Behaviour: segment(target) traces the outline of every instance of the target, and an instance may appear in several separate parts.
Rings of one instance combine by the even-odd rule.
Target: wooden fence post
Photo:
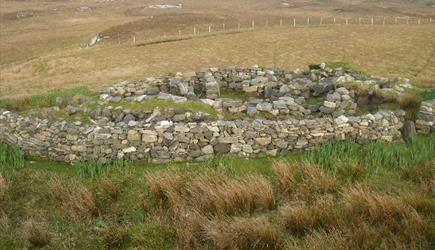
[[[196,36],[196,27],[194,27],[193,30],[194,36]]]
[[[333,17],[333,23],[336,24],[336,17]]]
[[[133,36],[133,43],[135,46],[136,42],[136,38],[134,34]]]
[[[432,18],[430,18],[429,21],[429,23],[432,23]]]
[[[255,21],[253,19],[252,24],[252,29],[255,29]]]
[[[374,17],[371,17],[371,25],[374,25]]]
[[[418,19],[418,25],[422,24],[421,23],[421,21],[419,17]]]
[[[349,21],[348,23],[349,19],[347,17],[346,20],[346,25],[348,25]]]
[[[307,17],[307,25],[310,25],[310,19],[311,18]]]
[[[294,18],[293,21],[293,27],[296,27],[296,18]]]
[[[224,24],[223,22],[223,32],[226,32],[225,22]]]
[[[211,33],[211,25],[209,25],[208,30],[209,33]]]

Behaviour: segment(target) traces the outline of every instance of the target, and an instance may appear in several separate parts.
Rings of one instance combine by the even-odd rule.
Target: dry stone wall
[[[429,101],[425,101],[421,103],[420,109],[418,114],[418,118],[416,121],[416,128],[418,133],[428,134],[429,133],[435,132],[435,100],[431,100]]]
[[[0,141],[20,146],[26,154],[45,157],[56,160],[72,162],[94,158],[102,161],[113,158],[122,158],[160,162],[179,160],[204,160],[220,154],[231,154],[246,157],[265,155],[281,155],[296,150],[312,149],[323,143],[339,140],[350,141],[363,144],[372,141],[394,141],[402,137],[407,138],[416,132],[429,133],[435,131],[435,100],[423,102],[415,124],[411,121],[405,121],[405,112],[401,110],[389,111],[382,110],[361,115],[361,107],[378,106],[386,102],[389,95],[400,96],[412,87],[408,79],[399,77],[392,79],[368,76],[355,71],[329,67],[324,63],[310,66],[308,71],[296,70],[269,69],[256,66],[245,68],[230,67],[223,69],[212,68],[201,72],[171,74],[160,77],[151,77],[140,80],[117,83],[102,90],[96,100],[86,96],[58,97],[55,106],[45,109],[43,115],[62,111],[70,115],[80,114],[90,118],[90,124],[54,120],[49,117],[40,118],[31,111],[25,116],[0,108]],[[151,110],[130,110],[121,104],[129,103],[138,106],[157,99],[175,103],[206,104],[207,110],[191,110],[187,104],[181,109],[155,108]],[[224,120],[224,112],[236,115],[234,120]],[[238,93],[242,98],[224,96],[222,92]],[[359,94],[355,84],[369,90],[364,94]],[[218,115],[207,113],[211,106]]]
[[[162,121],[155,123],[138,122],[131,126],[127,125],[118,126],[78,125],[65,122],[53,122],[21,116],[10,111],[0,110],[0,140],[12,144],[19,145],[27,154],[46,157],[51,159],[72,162],[92,158],[102,159],[115,158],[127,158],[133,160],[149,160],[155,162],[164,162],[174,160],[204,160],[219,154],[233,154],[242,156],[275,155],[285,154],[293,150],[308,149],[329,141],[338,140],[354,141],[360,143],[364,143],[375,140],[393,141],[401,137],[400,132],[403,122],[403,112],[383,111],[362,116],[340,116],[336,118],[324,118],[297,120],[292,119],[275,121],[259,120],[212,121],[196,123],[175,123],[171,121]]]

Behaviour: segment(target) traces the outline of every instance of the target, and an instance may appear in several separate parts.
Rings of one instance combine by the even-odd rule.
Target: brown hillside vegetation
[[[205,67],[260,64],[268,67],[277,66],[288,68],[302,67],[313,62],[338,60],[346,61],[375,74],[407,76],[422,86],[434,86],[433,38],[434,25],[427,25],[429,18],[435,19],[433,8],[422,0],[420,4],[414,4],[407,1],[307,1],[263,1],[255,0],[233,1],[183,1],[183,9],[151,9],[147,6],[158,2],[152,1],[105,2],[83,1],[60,2],[20,1],[1,1],[0,16],[1,23],[0,36],[0,97],[12,97],[40,93],[47,90],[68,88],[72,86],[85,85],[96,87],[109,84],[116,81],[160,74],[165,72],[198,70]],[[214,36],[139,47],[132,46],[133,35],[138,42],[178,35],[178,29],[185,35],[191,34],[195,26],[199,35],[208,32],[208,26],[212,25],[212,31],[222,30],[222,24],[227,23],[226,30],[237,29],[237,22],[245,29],[251,26],[251,19],[256,21],[256,31],[231,34],[218,34]],[[306,18],[310,16],[313,24],[319,24],[319,17],[325,17],[325,22],[331,23],[333,15],[341,25],[290,29],[293,18],[297,18],[298,24],[306,22]],[[82,48],[97,32],[107,36],[105,43],[89,49]],[[369,19],[373,15],[378,24],[383,21],[378,16],[389,16],[386,26],[368,27]],[[405,16],[414,17],[412,25],[405,25]],[[350,18],[351,27],[343,27],[344,18]],[[392,25],[393,17],[400,17],[398,26]],[[16,17],[21,13],[31,11],[32,16]],[[415,23],[418,17],[427,23],[419,26]],[[362,16],[362,26],[354,25],[358,18]],[[283,28],[277,28],[281,19],[283,23]]]
[[[49,90],[85,85],[95,88],[117,81],[141,78],[145,76],[158,75],[166,72],[191,71],[208,67],[233,65],[246,66],[257,64],[271,67],[275,66],[292,69],[305,67],[310,63],[321,61],[351,61],[360,68],[374,74],[390,76],[400,75],[409,77],[421,86],[434,86],[435,64],[431,56],[435,45],[432,36],[435,32],[435,26],[360,27],[356,26],[348,27],[340,26],[317,28],[300,28],[292,29],[284,28],[264,29],[256,31],[207,37],[175,42],[136,47],[129,45],[106,45],[89,49],[75,49],[39,59],[32,60],[24,65],[16,65],[4,66],[0,71],[2,81],[0,85],[1,96],[27,95]]]
[[[184,249],[352,249],[429,249],[433,241],[433,193],[429,187],[434,183],[433,174],[429,179],[410,182],[408,178],[387,172],[380,175],[372,173],[370,178],[353,183],[346,175],[335,174],[309,162],[280,161],[273,162],[269,174],[236,173],[230,168],[214,165],[201,165],[202,170],[181,168],[146,171],[143,178],[138,178],[138,173],[130,173],[127,169],[94,179],[84,179],[70,172],[66,166],[56,171],[28,167],[12,175],[8,171],[4,182],[8,185],[0,199],[1,211],[0,247],[27,246],[67,249],[73,247],[84,249],[93,246],[112,248],[136,247],[150,249],[177,248]],[[393,191],[378,184],[387,180],[391,186],[396,182],[403,186]],[[21,182],[22,174],[30,174],[31,185]],[[24,225],[15,219],[28,218]],[[80,234],[84,230],[91,230],[85,235]]]

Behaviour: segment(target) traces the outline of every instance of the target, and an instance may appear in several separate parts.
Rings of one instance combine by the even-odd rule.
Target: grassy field
[[[24,158],[18,149],[0,146],[0,221],[0,249],[17,249],[29,247],[43,247],[47,249],[111,249],[118,248],[161,249],[229,249],[432,249],[435,245],[435,223],[434,183],[435,137],[415,137],[412,144],[397,143],[392,145],[374,143],[364,146],[348,143],[328,144],[315,151],[292,154],[286,157],[249,159],[230,157],[221,157],[202,163],[176,163],[168,165],[159,165],[115,161],[104,165],[92,161],[80,163],[74,166],[40,159]]]
[[[158,75],[165,72],[192,71],[207,67],[232,65],[247,66],[258,64],[271,67],[275,66],[289,69],[304,67],[310,63],[325,61],[349,61],[357,68],[377,75],[392,76],[403,76],[411,78],[417,86],[435,87],[435,63],[434,59],[435,44],[432,38],[435,31],[435,25],[429,26],[397,26],[381,27],[356,26],[348,27],[340,26],[316,28],[274,28],[242,33],[231,34],[137,47],[129,45],[106,45],[89,49],[75,49],[32,61],[24,67],[14,65],[1,68],[0,97],[27,95],[54,89],[60,89],[85,85],[95,89],[113,82],[129,79],[136,79],[151,75]]]
[[[289,20],[296,16],[301,23],[309,15],[316,24],[320,17],[352,18],[351,23],[356,21],[358,17],[364,17],[363,22],[367,23],[369,17],[374,16],[402,17],[407,16],[427,20],[431,17],[435,20],[430,1],[416,4],[401,0],[380,2],[355,0],[349,1],[319,1],[297,0],[285,5],[280,1],[245,0],[241,1],[183,1],[183,8],[178,10],[159,10],[146,8],[151,2],[130,0],[126,3],[82,1],[61,2],[53,1],[11,1],[1,0],[0,17],[0,98],[32,95],[55,89],[62,89],[85,85],[94,89],[117,81],[176,71],[192,71],[208,67],[235,65],[243,66],[255,64],[288,68],[305,67],[309,63],[338,60],[349,62],[373,74],[392,76],[402,75],[411,78],[419,86],[434,87],[434,58],[435,45],[432,38],[435,31],[435,25],[404,25],[404,19],[399,19],[399,25],[375,26],[359,25],[289,28]],[[227,28],[232,30],[237,22],[247,28],[252,20],[257,20],[257,29],[253,32],[232,33],[137,47],[132,45],[132,35],[136,36],[138,42],[176,33],[180,30],[191,33],[195,26],[201,34],[211,24],[215,30],[227,21]],[[98,32],[107,37],[107,43],[86,49],[84,45]],[[18,11],[33,11],[34,17],[16,18]],[[285,27],[275,27],[281,18]],[[90,7],[85,11],[78,11],[83,6]],[[266,20],[270,22],[270,27],[264,28]]]

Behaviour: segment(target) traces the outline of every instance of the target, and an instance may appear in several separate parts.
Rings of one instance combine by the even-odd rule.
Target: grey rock
[[[218,143],[218,144],[214,146],[214,151],[217,153],[223,154],[225,153],[229,153],[231,149],[231,144],[223,143]]]
[[[257,103],[256,109],[259,111],[265,111],[267,112],[272,110],[272,104],[267,102],[263,102],[258,104]]]

